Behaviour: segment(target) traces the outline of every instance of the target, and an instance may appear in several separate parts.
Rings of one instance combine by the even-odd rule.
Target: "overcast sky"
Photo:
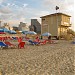
[[[18,26],[19,22],[27,22],[25,23],[30,24],[30,19],[38,19],[40,22],[40,17],[46,15],[51,14],[56,12],[55,7],[55,6],[59,6],[59,8],[58,12],[61,12],[69,15],[72,16],[71,19],[71,23],[73,24],[72,27],[73,31],[75,29],[74,26],[75,22],[74,24],[74,0],[0,0],[0,20],[4,21],[2,22],[7,22],[12,26],[13,25]]]

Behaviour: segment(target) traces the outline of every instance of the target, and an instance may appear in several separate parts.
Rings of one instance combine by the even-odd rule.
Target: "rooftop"
[[[40,18],[47,17],[53,15],[57,15],[55,14],[59,15],[64,15],[70,17],[72,16],[62,13],[55,13],[53,14],[51,14],[40,17]]]

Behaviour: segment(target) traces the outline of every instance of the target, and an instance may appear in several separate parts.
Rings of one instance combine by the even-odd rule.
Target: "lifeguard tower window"
[[[41,19],[44,20],[46,19]]]

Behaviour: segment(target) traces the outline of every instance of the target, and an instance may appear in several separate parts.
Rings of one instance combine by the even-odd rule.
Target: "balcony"
[[[72,24],[71,24],[67,22],[62,22],[61,20],[61,26],[71,27]]]

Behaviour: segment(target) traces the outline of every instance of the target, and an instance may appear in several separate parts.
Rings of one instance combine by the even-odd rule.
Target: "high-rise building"
[[[37,19],[31,19],[31,26],[30,30],[32,30],[36,32],[37,33],[41,33],[41,25]]]

